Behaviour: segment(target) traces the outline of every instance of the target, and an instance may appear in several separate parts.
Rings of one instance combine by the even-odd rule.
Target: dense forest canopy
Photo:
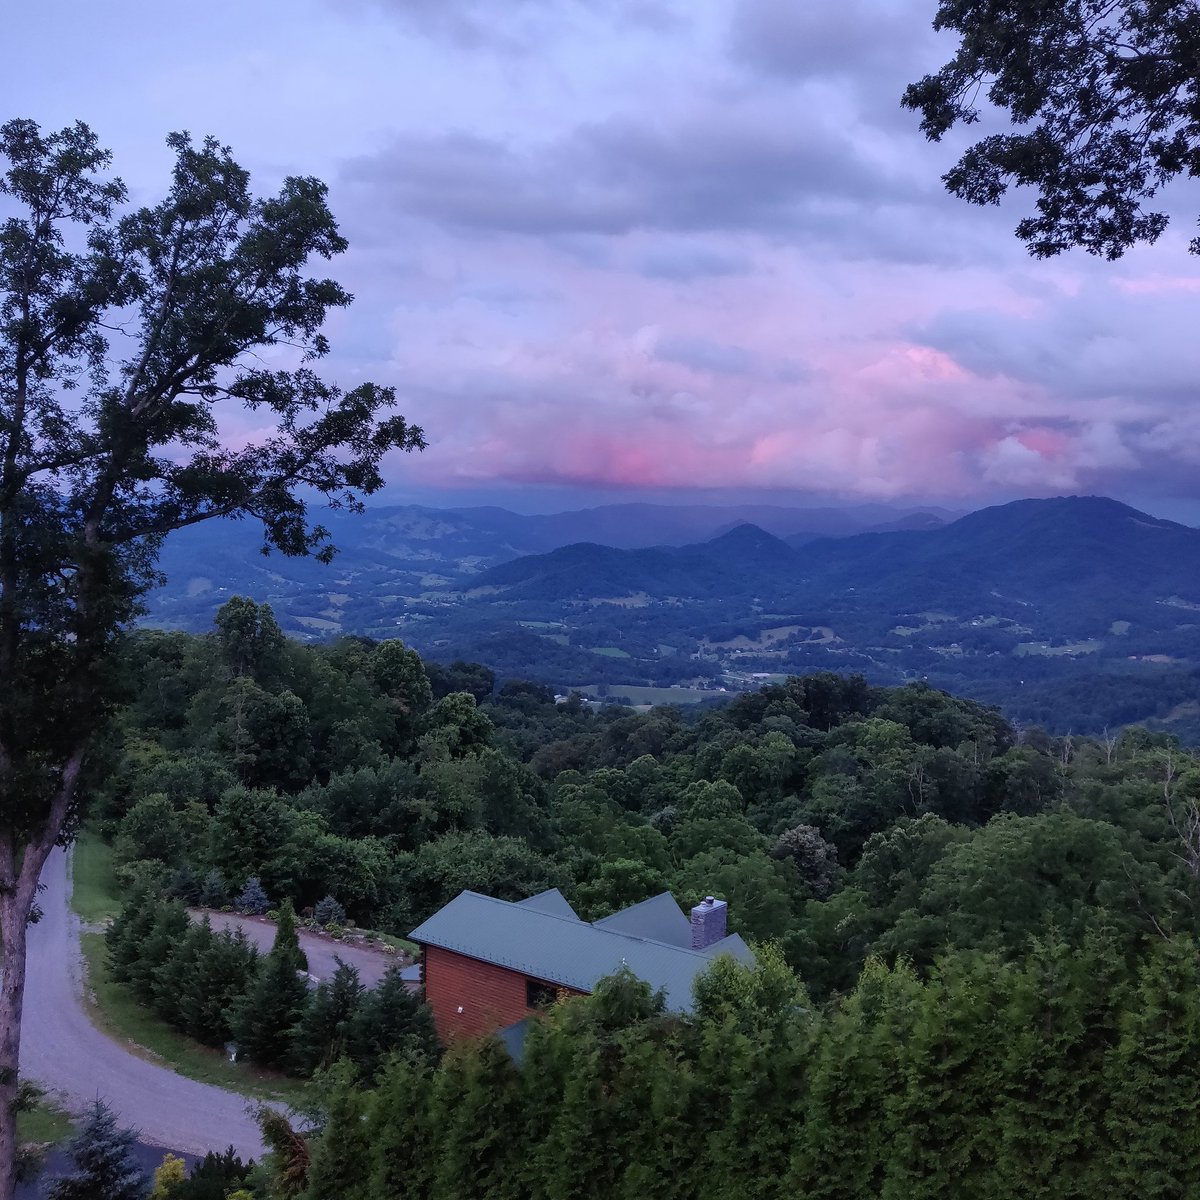
[[[268,607],[237,598],[224,607],[210,636],[143,631],[130,639],[123,666],[131,699],[108,740],[94,808],[130,881],[157,872],[181,899],[229,902],[255,877],[275,905],[287,899],[301,911],[332,895],[353,922],[403,935],[465,887],[513,900],[556,885],[591,919],[668,889],[685,905],[711,893],[727,898],[733,927],[754,940],[775,940],[814,996],[849,988],[869,954],[906,959],[922,970],[949,947],[1017,954],[1051,929],[1075,939],[1101,926],[1132,952],[1146,939],[1195,928],[1196,849],[1181,842],[1200,787],[1198,763],[1167,736],[1133,728],[1103,740],[1018,733],[995,710],[921,685],[878,689],[853,676],[799,676],[706,710],[585,705],[577,696],[560,703],[540,684],[496,680],[477,664],[428,665],[400,643],[351,638],[311,647],[283,638]]]
[[[1200,1171],[1177,1120],[1200,1093],[1196,1070],[1200,762],[1167,735],[1131,728],[1099,740],[1016,730],[995,710],[921,684],[885,689],[833,673],[792,678],[707,709],[600,707],[467,663],[427,664],[400,642],[350,638],[309,646],[283,637],[268,606],[237,598],[224,605],[210,635],[139,631],[121,660],[129,700],[104,745],[93,808],[133,898],[109,938],[114,968],[141,999],[193,1036],[216,1043],[233,1031],[256,1060],[318,1077],[307,1134],[266,1113],[269,1159],[251,1179],[263,1195],[323,1197],[720,1196],[1081,1196],[1154,1178],[1147,1195],[1185,1195]],[[606,980],[591,999],[561,1001],[535,1023],[519,1070],[500,1043],[486,1039],[438,1053],[425,1010],[398,987],[373,999],[347,971],[304,998],[285,945],[258,963],[238,940],[187,924],[180,902],[267,904],[338,912],[347,922],[402,935],[464,888],[514,900],[555,885],[590,919],[669,889],[684,905],[712,893],[729,900],[731,925],[756,945],[756,968],[722,960],[698,981],[694,1013],[673,1015],[630,974]],[[212,986],[201,986],[196,963],[221,962]],[[232,997],[224,1017],[212,1001],[223,985]]]

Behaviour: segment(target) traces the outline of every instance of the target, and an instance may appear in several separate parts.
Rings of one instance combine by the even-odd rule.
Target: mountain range
[[[151,598],[151,624],[206,629],[217,606],[238,592],[272,604],[285,631],[312,639],[350,632],[403,639],[431,658],[483,661],[498,673],[643,700],[693,700],[779,674],[826,669],[860,671],[883,683],[923,677],[954,690],[1009,702],[1069,683],[1087,697],[1110,697],[1085,720],[1106,722],[1119,698],[1151,693],[1189,704],[1200,659],[1200,530],[1151,516],[1102,496],[1019,501],[958,516],[938,510],[806,510],[628,505],[532,518],[492,508],[438,510],[405,505],[327,521],[340,552],[332,566],[263,555],[250,526],[203,525],[169,540],[161,562],[169,582]],[[1037,701],[1052,718],[1057,700]]]

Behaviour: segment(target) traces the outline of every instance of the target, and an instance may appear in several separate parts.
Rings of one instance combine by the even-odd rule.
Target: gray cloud
[[[1040,386],[1067,400],[1123,397],[1126,402],[1195,403],[1200,397],[1200,344],[1180,336],[1178,302],[1173,298],[1113,295],[1108,288],[1097,288],[1073,298],[1061,297],[1043,305],[1037,315],[1024,318],[992,309],[948,311],[911,332],[915,340],[951,355],[960,365],[985,378],[1002,377]]]
[[[909,71],[914,58],[929,38],[930,13],[909,4],[891,4],[878,0],[841,0],[837,3],[781,3],[777,0],[744,0],[735,7],[729,30],[732,55],[753,66],[785,77],[838,77]]]
[[[383,11],[422,36],[466,50],[487,50],[524,56],[543,48],[547,37],[570,31],[584,18],[600,18],[618,27],[664,31],[679,29],[686,19],[668,0],[330,0],[336,7],[346,10],[374,8]]]
[[[677,363],[694,369],[722,374],[745,375],[752,373],[755,366],[754,356],[741,346],[718,343],[706,338],[691,336],[676,336],[661,339],[655,347],[655,357],[661,361]]]
[[[645,252],[639,260],[638,269],[644,277],[682,282],[689,282],[702,278],[745,274],[752,269],[752,263],[743,256],[695,242],[665,243]]]
[[[914,195],[914,189],[897,175],[870,161],[850,137],[777,111],[720,111],[714,107],[674,123],[619,117],[581,126],[571,135],[527,152],[495,140],[467,134],[398,137],[379,154],[347,163],[345,180],[375,190],[378,198],[439,224],[483,231],[540,235],[570,233],[624,234],[637,230],[678,231],[794,230],[803,227],[807,214],[835,202],[871,203]]]

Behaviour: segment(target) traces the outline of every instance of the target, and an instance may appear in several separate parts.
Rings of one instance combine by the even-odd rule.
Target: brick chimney
[[[691,945],[694,950],[702,950],[726,937],[727,902],[708,895],[702,902],[691,909]]]

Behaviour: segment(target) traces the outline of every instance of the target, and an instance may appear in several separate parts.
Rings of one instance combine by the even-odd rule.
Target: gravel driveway
[[[298,931],[300,946],[307,956],[309,974],[318,981],[330,979],[336,969],[337,959],[356,968],[363,984],[369,988],[377,985],[389,967],[401,964],[403,960],[400,955],[383,950],[339,943],[302,929]],[[207,911],[214,930],[240,928],[260,951],[269,951],[274,940],[275,928],[273,923],[266,920],[213,911]],[[191,915],[196,919],[203,915],[203,910],[194,910]]]
[[[100,1096],[112,1106],[122,1124],[139,1130],[144,1142],[198,1155],[232,1146],[243,1158],[260,1156],[263,1148],[258,1128],[247,1110],[247,1101],[239,1095],[185,1078],[167,1068],[144,1060],[95,1029],[82,1006],[81,960],[78,917],[68,909],[67,854],[56,848],[42,873],[43,891],[38,898],[44,915],[30,930],[21,1063],[22,1074],[49,1088],[67,1108],[77,1112]]]

